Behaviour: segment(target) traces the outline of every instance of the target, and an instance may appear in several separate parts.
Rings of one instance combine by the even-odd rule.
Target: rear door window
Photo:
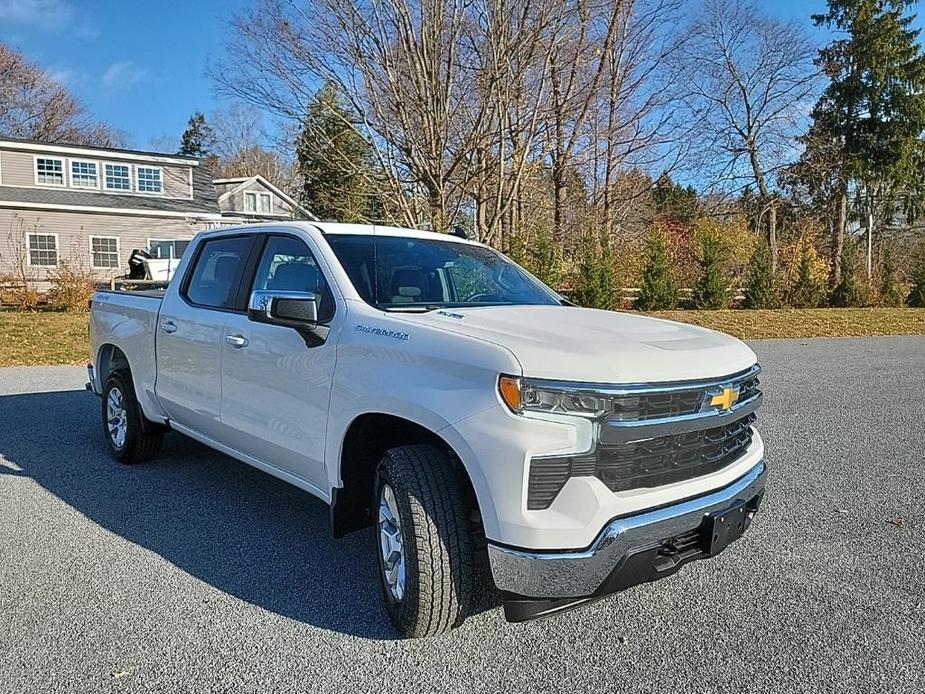
[[[206,241],[198,256],[186,289],[186,295],[189,301],[199,306],[221,309],[230,309],[234,307],[238,287],[247,259],[251,244],[251,237],[225,237]]]

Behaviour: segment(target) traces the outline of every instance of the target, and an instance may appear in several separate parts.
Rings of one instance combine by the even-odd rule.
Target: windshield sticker
[[[366,333],[385,337],[389,337],[400,340],[410,340],[410,334],[402,332],[365,325],[356,325],[354,330]]]

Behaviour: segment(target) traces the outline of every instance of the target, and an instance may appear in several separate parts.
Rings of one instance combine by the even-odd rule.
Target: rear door
[[[156,391],[159,400],[173,422],[214,439],[221,440],[221,361],[223,352],[224,326],[228,317],[244,311],[238,293],[256,234],[209,237],[200,243],[177,291],[167,291],[159,316],[156,339],[157,376]]]
[[[298,477],[320,490],[327,491],[324,463],[324,448],[329,398],[335,363],[335,330],[324,343],[310,345],[294,328],[249,321],[246,315],[231,314],[226,321],[222,360],[222,420],[226,428],[226,439],[233,448]],[[267,236],[258,253],[253,282],[246,290],[312,291],[319,297],[319,323],[330,324],[335,315],[333,294],[313,251],[303,239],[294,235],[274,234]]]

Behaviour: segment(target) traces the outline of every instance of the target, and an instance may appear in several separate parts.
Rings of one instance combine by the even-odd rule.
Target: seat
[[[422,300],[427,284],[424,272],[418,267],[397,268],[393,273],[391,283],[391,304],[407,304]]]

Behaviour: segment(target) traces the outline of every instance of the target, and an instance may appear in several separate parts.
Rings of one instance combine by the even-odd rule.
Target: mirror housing
[[[309,292],[265,290],[254,290],[251,295],[248,305],[248,317],[251,321],[297,328],[313,328],[317,326],[318,320],[318,299],[315,293]]]

